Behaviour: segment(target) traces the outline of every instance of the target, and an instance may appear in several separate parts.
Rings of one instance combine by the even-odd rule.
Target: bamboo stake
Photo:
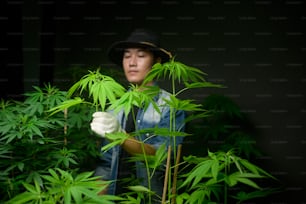
[[[168,149],[167,161],[166,166],[165,176],[163,189],[162,202],[160,203],[165,204],[166,198],[167,189],[168,181],[169,172],[171,157],[171,146],[169,146]]]
[[[171,204],[175,204],[176,202],[175,203],[176,199],[175,201],[176,195],[176,187],[177,179],[178,169],[181,153],[182,145],[180,144],[179,143],[178,147],[176,159],[174,171],[173,178],[172,194],[172,197]]]

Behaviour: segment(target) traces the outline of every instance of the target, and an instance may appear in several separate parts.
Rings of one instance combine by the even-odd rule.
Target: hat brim
[[[172,56],[171,53],[164,49],[156,46],[154,44],[146,42],[136,42],[124,41],[120,41],[111,45],[109,49],[108,50],[108,56],[111,61],[116,64],[120,66],[122,66],[122,62],[124,50],[127,48],[144,48],[149,50],[153,52],[156,57],[160,57],[161,59],[161,63],[165,63],[165,62],[169,61]]]

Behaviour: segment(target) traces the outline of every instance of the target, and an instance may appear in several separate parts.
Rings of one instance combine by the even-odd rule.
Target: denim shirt
[[[170,95],[169,93],[162,89],[160,89],[160,92],[154,99],[159,108],[161,113],[158,113],[154,108],[151,103],[146,110],[139,109],[136,117],[136,131],[142,129],[158,127],[163,128],[170,128],[170,110],[169,106],[165,105],[164,99],[169,99]],[[103,180],[115,181],[118,175],[119,159],[120,152],[122,147],[118,145],[114,147],[106,152],[101,153],[100,161],[96,169],[95,176],[101,176]],[[151,133],[148,133],[137,136],[137,139],[151,145],[157,150],[161,145],[165,143],[167,148],[173,142],[173,137],[167,136],[156,136],[146,139],[151,136]],[[161,174],[164,174],[164,172],[155,173],[151,181],[151,190],[155,191],[157,194],[161,195],[163,187],[163,180],[161,180]],[[184,122],[185,116],[185,112],[180,110],[176,110],[175,126],[177,131],[184,131],[185,126]],[[137,178],[143,179],[142,185],[147,186],[147,174],[146,170],[140,162],[136,162],[136,174]],[[122,109],[117,115],[118,120],[121,125],[124,130],[125,126],[126,119],[124,115],[124,111]],[[116,188],[116,182],[112,182],[108,188],[108,194],[115,194]],[[183,143],[183,137],[180,136],[175,138],[176,145]],[[102,146],[108,143],[107,139],[102,141]]]

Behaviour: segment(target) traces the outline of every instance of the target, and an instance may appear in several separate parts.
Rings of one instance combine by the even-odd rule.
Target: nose
[[[129,62],[129,66],[136,66],[137,64],[136,55],[131,55]]]

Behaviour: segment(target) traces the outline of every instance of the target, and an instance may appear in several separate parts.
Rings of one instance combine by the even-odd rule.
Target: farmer
[[[164,143],[167,147],[172,144],[173,137],[167,136],[151,135],[151,133],[145,133],[134,137],[131,136],[122,143],[105,152],[101,152],[101,156],[96,168],[95,175],[100,176],[104,180],[116,181],[110,184],[107,189],[107,194],[118,195],[123,192],[129,184],[122,184],[121,181],[127,177],[138,179],[143,186],[148,186],[147,172],[142,162],[136,162],[132,163],[126,161],[129,156],[139,154],[154,155],[159,147]],[[147,74],[155,63],[165,63],[172,57],[171,53],[159,46],[159,39],[157,35],[150,31],[142,29],[135,29],[126,40],[113,43],[108,50],[108,57],[114,63],[122,67],[126,78],[129,83],[137,85],[141,85]],[[154,100],[161,110],[159,114],[151,103],[146,109],[138,108],[136,115],[136,125],[129,116],[124,116],[124,110],[115,115],[111,112],[94,112],[91,124],[91,129],[102,138],[102,146],[108,144],[109,140],[105,138],[105,133],[114,133],[120,131],[128,134],[132,132],[144,129],[157,127],[162,128],[170,128],[170,108],[166,104],[164,99],[169,99],[170,94],[166,91],[160,88],[159,92],[154,98]],[[150,180],[151,184],[151,190],[160,196],[162,195],[165,170],[163,166],[163,170],[156,171]],[[185,112],[177,110],[175,116],[175,126],[177,131],[184,131]],[[176,145],[181,144],[184,137],[176,137]],[[158,86],[156,82],[151,81],[146,84],[148,86]]]

